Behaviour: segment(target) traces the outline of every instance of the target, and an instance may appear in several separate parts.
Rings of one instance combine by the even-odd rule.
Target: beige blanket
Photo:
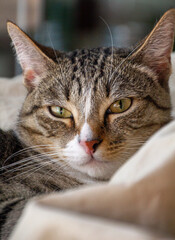
[[[118,170],[109,183],[85,187],[75,190],[44,197],[40,199],[36,199],[28,203],[10,239],[13,240],[52,240],[61,239],[66,240],[70,239],[83,240],[91,239],[110,240],[117,239],[121,240],[126,239],[130,240],[135,239],[175,239],[175,121],[173,121],[158,132],[125,164]],[[24,89],[20,89],[18,95],[14,96],[15,92],[13,89],[18,86],[20,79],[16,79],[12,84],[6,80],[0,80],[0,95],[1,99],[0,104],[0,126],[7,129],[13,126],[22,101],[26,93]],[[170,83],[173,107],[175,105],[175,83],[175,76],[172,74]],[[7,110],[9,106],[9,111],[5,111],[7,114],[2,116],[3,108]],[[175,56],[172,61],[175,67]],[[175,111],[172,111],[173,117]]]

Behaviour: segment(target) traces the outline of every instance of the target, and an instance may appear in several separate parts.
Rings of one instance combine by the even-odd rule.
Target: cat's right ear
[[[24,73],[24,83],[28,90],[30,91],[36,87],[39,83],[42,78],[46,76],[48,71],[54,67],[55,65],[54,61],[47,56],[42,51],[28,36],[28,35],[23,32],[18,26],[11,22],[7,22],[7,26],[8,32],[11,38],[16,51],[17,57],[22,68]]]

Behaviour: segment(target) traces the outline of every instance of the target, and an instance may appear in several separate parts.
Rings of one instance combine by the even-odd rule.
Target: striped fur
[[[1,239],[6,240],[28,199],[46,193],[72,188],[84,184],[108,180],[121,165],[138,150],[141,145],[156,131],[170,120],[170,113],[171,109],[168,85],[168,79],[171,72],[170,55],[173,42],[173,37],[175,22],[175,11],[171,10],[165,14],[151,33],[141,45],[132,50],[109,48],[79,49],[66,54],[35,43],[13,23],[8,23],[8,30],[11,37],[24,73],[24,82],[28,90],[28,94],[23,104],[15,129],[10,132],[0,131],[0,161],[2,166],[0,176],[0,216]],[[108,110],[111,104],[119,99],[132,98],[132,106],[126,111],[119,114],[109,114]],[[72,117],[67,119],[57,118],[50,114],[50,106],[62,106],[72,112]],[[80,144],[81,140],[88,141],[98,139],[99,144],[92,156],[88,155]]]

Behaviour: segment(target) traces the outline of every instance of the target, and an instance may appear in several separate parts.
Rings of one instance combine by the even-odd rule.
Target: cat
[[[15,129],[6,132],[0,129],[0,160],[1,164],[0,179],[0,225],[1,239],[7,239],[19,217],[26,202],[31,198],[46,193],[73,188],[83,184],[95,183],[99,181],[107,181],[120,166],[139,149],[151,135],[171,120],[171,108],[168,81],[171,71],[171,64],[170,57],[174,39],[175,17],[175,9],[166,12],[149,35],[134,49],[120,49],[108,47],[89,49],[81,49],[66,53],[43,46],[34,41],[16,25],[11,22],[7,23],[8,32],[11,38],[24,74],[24,84],[28,91],[27,95],[19,114]]]

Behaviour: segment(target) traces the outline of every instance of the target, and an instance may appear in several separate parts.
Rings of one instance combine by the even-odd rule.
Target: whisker
[[[112,33],[108,23],[106,21],[103,17],[99,16],[99,17],[103,22],[106,26],[109,32],[111,40],[112,53],[111,64],[111,73],[110,76],[112,73],[112,67],[113,61],[114,49],[114,45]]]
[[[13,169],[8,170],[7,169],[6,174],[10,173],[14,173],[22,170],[23,171],[25,169],[30,167],[31,166],[38,165],[38,162],[34,161],[34,162],[29,160],[28,162],[23,165],[21,165],[17,167],[16,167]]]
[[[8,161],[13,158],[21,154],[27,153],[26,152],[31,150],[33,149],[37,150],[35,149],[41,150],[47,147],[55,149],[59,150],[58,149],[61,150],[61,148],[59,149],[59,147],[51,145],[52,144],[48,145],[50,144],[46,145],[34,145],[20,150],[16,152],[11,155],[4,161],[3,165]]]
[[[58,64],[58,56],[56,52],[52,41],[51,38],[48,28],[46,28],[47,30],[47,32],[49,39],[50,42],[55,56],[57,62]]]
[[[52,172],[52,170],[53,169],[49,170],[49,172],[47,172],[47,175],[50,175],[46,178],[48,179],[44,182],[46,183],[50,180],[49,179],[53,177],[58,171],[60,169],[66,170],[65,166],[61,165],[61,166],[56,164],[57,167],[55,171]],[[51,172],[53,173],[51,175],[50,172]],[[55,162],[54,161],[54,163],[55,163]],[[59,166],[59,167],[58,168],[58,166]]]
[[[0,170],[4,170],[8,169],[17,165],[21,164],[21,165],[18,167],[16,167],[12,169],[5,171],[8,172],[12,172],[15,170],[13,169],[17,169],[24,168],[22,167],[28,164],[28,163],[33,163],[36,159],[39,160],[35,162],[39,163],[40,158],[43,157],[47,158],[48,160],[48,157],[56,155],[57,157],[57,153],[52,153],[44,154],[46,153],[41,153],[39,154],[38,154],[31,156],[28,157],[18,161],[14,163],[8,165],[1,168],[0,169]],[[24,163],[26,164],[22,164],[20,163]],[[44,158],[40,159],[43,160],[43,159]],[[32,159],[32,162],[31,161]]]
[[[136,45],[136,47],[128,54],[126,58],[122,59],[124,60],[122,61],[121,62],[117,68],[116,67],[113,73],[112,73],[109,79],[110,82],[113,76],[124,63],[133,53],[133,52],[139,48],[142,44],[143,43],[138,43],[140,44]],[[118,77],[120,74],[117,75],[117,76]],[[124,70],[126,67],[123,69]]]
[[[39,162],[35,161],[37,162],[33,162],[36,166],[37,164],[37,167],[30,169],[27,171],[21,173],[15,176],[8,179],[9,180],[16,179],[14,178],[20,177],[20,176],[32,171],[32,174],[36,172],[38,170],[46,166],[50,163],[53,162],[51,163],[56,163],[51,161],[53,160],[49,159],[48,161],[42,162],[42,164],[38,161]],[[43,158],[39,160],[44,160],[44,158],[42,157],[46,157],[47,160],[48,158],[48,156],[43,156],[41,157]],[[57,155],[55,154],[49,154],[52,155]],[[35,171],[32,170],[35,169]]]
[[[17,165],[22,164],[28,161],[28,159],[24,159],[20,160],[11,164],[10,164],[6,166],[4,166],[0,168],[1,171],[4,170],[8,169]],[[23,164],[22,166],[24,166]]]
[[[16,175],[10,178],[7,179],[10,180],[14,180],[16,178],[21,177],[21,176],[26,174],[27,173],[32,171],[31,175],[32,174],[36,172],[36,171],[44,167],[44,166],[48,164],[46,161],[45,164],[41,165],[38,167],[38,164],[37,167],[30,169],[27,171],[23,172],[18,175]],[[28,177],[28,175],[24,178],[24,179]],[[49,160],[48,162],[50,162]],[[34,169],[35,171],[33,171]]]

